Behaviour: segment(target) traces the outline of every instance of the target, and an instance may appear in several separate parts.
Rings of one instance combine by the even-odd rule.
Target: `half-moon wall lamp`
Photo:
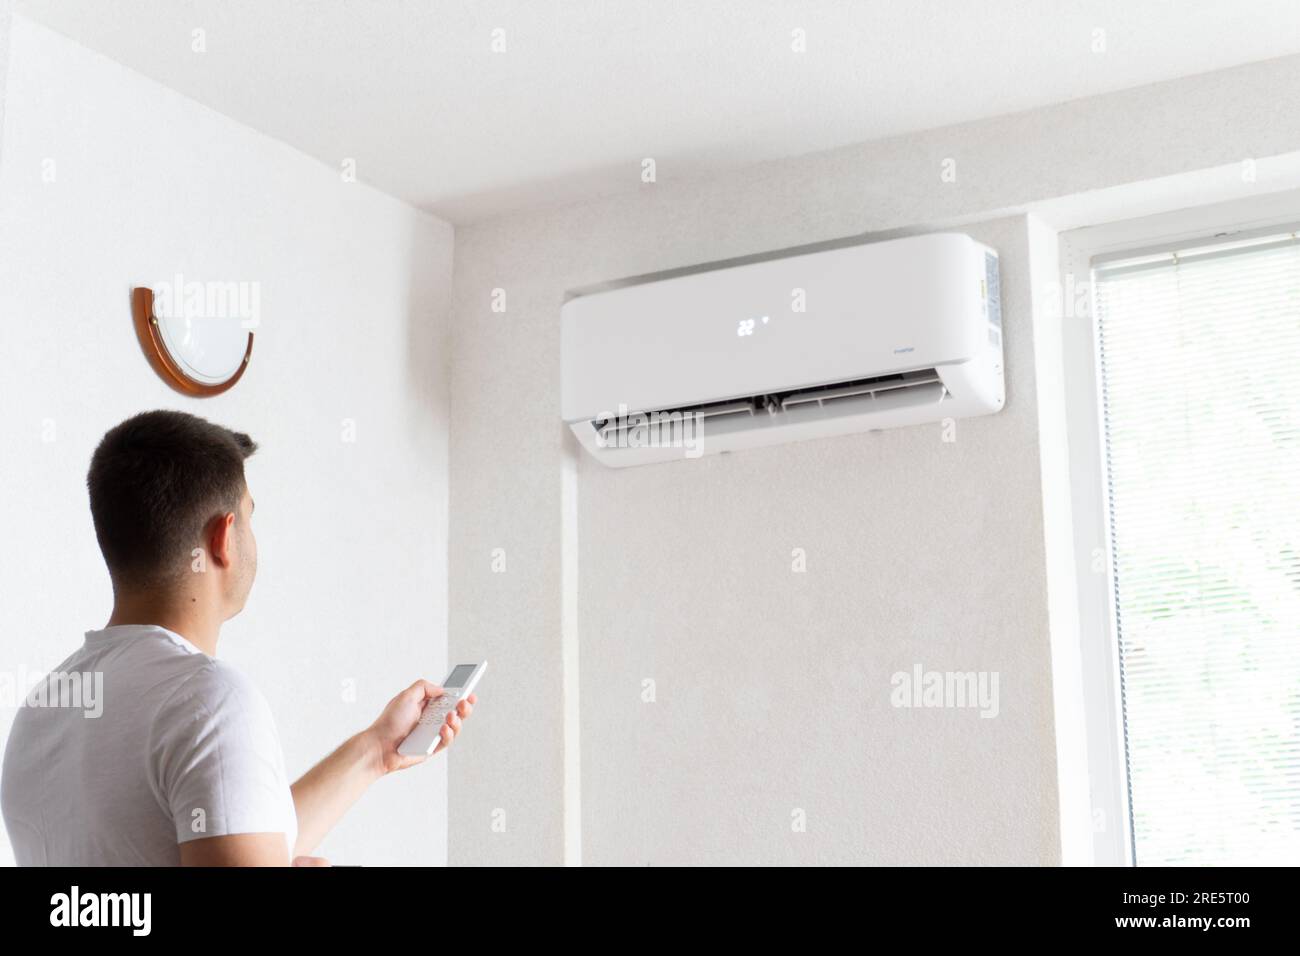
[[[223,393],[235,385],[247,369],[252,353],[254,334],[249,331],[244,345],[244,329],[237,320],[206,318],[159,318],[154,313],[154,292],[148,287],[135,287],[132,293],[132,309],[137,335],[151,365],[163,380],[176,391],[194,397],[210,397]]]

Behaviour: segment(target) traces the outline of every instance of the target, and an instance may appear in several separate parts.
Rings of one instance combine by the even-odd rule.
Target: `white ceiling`
[[[359,179],[454,221],[464,222],[522,208],[637,189],[642,157],[655,157],[660,182],[940,126],[1300,52],[1300,4],[1294,0],[791,0],[224,0],[18,0],[19,11],[200,101],[337,167],[345,157],[355,157]],[[792,29],[806,30],[807,53],[791,52]],[[491,52],[492,29],[504,29],[507,53]],[[193,29],[206,30],[206,53],[191,50]],[[1092,52],[1095,29],[1105,29],[1106,52]]]

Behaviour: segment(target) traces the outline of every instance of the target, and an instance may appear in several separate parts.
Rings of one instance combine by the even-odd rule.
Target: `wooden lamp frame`
[[[253,347],[254,334],[249,331],[246,350],[237,370],[225,381],[214,383],[202,382],[190,376],[173,357],[164,342],[157,318],[154,314],[154,293],[149,287],[135,287],[132,293],[132,309],[136,333],[152,367],[167,384],[177,391],[193,397],[210,397],[223,393],[235,385],[243,375],[250,361]]]

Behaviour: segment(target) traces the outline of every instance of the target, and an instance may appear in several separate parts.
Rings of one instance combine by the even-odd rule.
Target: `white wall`
[[[224,628],[220,654],[248,671],[272,701],[291,774],[302,772],[345,737],[368,724],[391,695],[419,675],[440,680],[446,660],[446,565],[448,394],[445,316],[450,286],[452,228],[211,111],[23,19],[14,17],[0,172],[0,473],[1,660],[6,668],[37,672],[54,666],[108,617],[111,595],[91,526],[83,480],[92,449],[105,430],[130,414],[154,407],[183,409],[250,433],[262,446],[247,468],[257,507],[261,570],[248,609]],[[249,370],[235,389],[212,400],[191,400],[169,390],[148,367],[130,324],[129,288],[168,279],[179,271],[191,279],[260,282],[263,316]],[[445,761],[379,782],[325,844],[323,853],[337,862],[430,864],[445,861]],[[344,419],[356,421],[356,443],[342,441]],[[0,707],[0,736],[6,736],[13,708]],[[42,182],[46,160],[54,162],[55,182]]]
[[[1057,862],[1060,846],[1042,477],[1059,471],[1042,460],[1035,376],[1031,269],[1042,275],[1043,230],[1022,214],[1038,203],[1131,185],[1140,201],[1149,182],[1198,170],[1226,190],[1249,191],[1240,164],[1300,149],[1300,116],[1277,91],[1300,85],[1298,56],[1024,113],[680,182],[661,164],[660,182],[619,197],[494,219],[457,230],[453,324],[451,586],[452,656],[492,659],[473,738],[452,767],[450,861],[456,863],[557,863],[580,854],[585,862]],[[1000,415],[959,424],[957,444],[942,448],[933,427],[843,438],[608,474],[579,459],[559,419],[559,310],[566,292],[602,281],[848,236],[958,224],[1001,248],[1008,284],[1008,404]],[[928,668],[1001,670],[1002,717],[972,724],[964,712],[892,711],[887,705],[890,674],[918,660]],[[809,689],[810,703],[782,720],[765,696],[786,685]],[[565,715],[563,654],[577,644],[580,695]],[[788,561],[791,546],[809,546],[809,574],[793,581]],[[809,810],[808,834],[790,833],[790,811]],[[659,703],[641,703],[640,680],[657,680]],[[496,288],[508,295],[504,315],[490,309]],[[939,178],[946,158],[956,160],[956,182]],[[506,553],[506,573],[492,571],[494,548]],[[629,190],[633,190],[640,157],[629,157]]]

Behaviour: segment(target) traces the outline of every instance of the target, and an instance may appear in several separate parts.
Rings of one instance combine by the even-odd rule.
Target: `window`
[[[1137,864],[1294,864],[1300,860],[1300,240],[1288,233],[1230,243],[1204,244],[1142,256],[1097,261],[1093,271],[1111,560],[1133,856]]]

